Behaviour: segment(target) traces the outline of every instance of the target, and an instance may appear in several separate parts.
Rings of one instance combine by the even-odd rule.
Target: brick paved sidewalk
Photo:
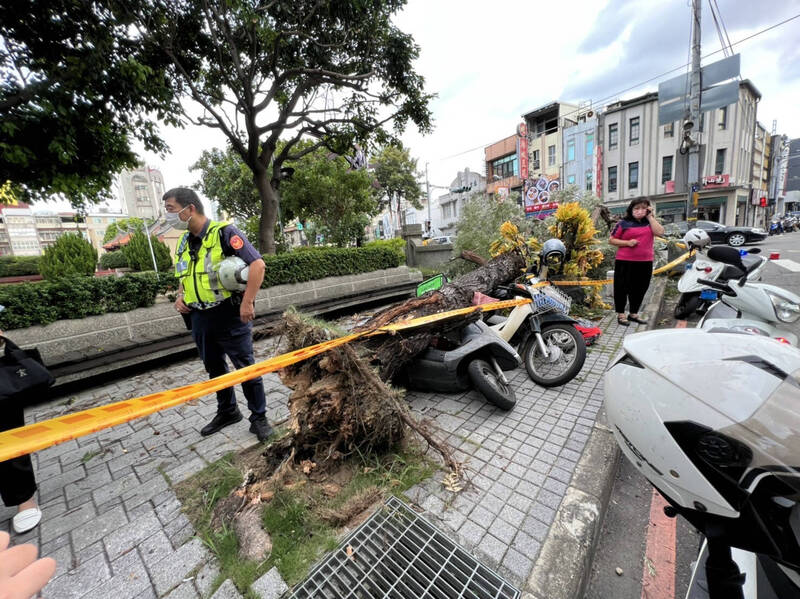
[[[43,517],[40,527],[24,535],[12,535],[12,543],[31,542],[39,546],[41,555],[54,557],[59,562],[56,575],[43,594],[58,599],[97,598],[132,599],[208,597],[209,586],[219,572],[213,557],[197,537],[170,488],[228,452],[244,448],[256,442],[245,421],[204,439],[198,431],[215,414],[216,400],[212,396],[39,452],[34,457]],[[588,353],[585,366],[576,379],[559,388],[547,390],[534,385],[523,368],[511,374],[519,402],[510,413],[495,409],[474,390],[457,396],[412,392],[408,396],[414,411],[437,422],[468,466],[469,486],[455,496],[441,487],[440,475],[410,490],[409,494],[443,530],[519,587],[524,586],[602,405],[601,376],[621,344],[622,335],[637,329],[619,327],[604,319],[605,334]],[[205,379],[207,375],[198,359],[156,370],[30,410],[27,422]],[[287,392],[275,374],[264,377],[270,420],[285,418]],[[272,356],[274,340],[256,342],[256,359]],[[9,531],[14,509],[0,508],[0,529]],[[217,599],[239,596],[229,581],[213,596]],[[247,405],[237,388],[241,406]]]

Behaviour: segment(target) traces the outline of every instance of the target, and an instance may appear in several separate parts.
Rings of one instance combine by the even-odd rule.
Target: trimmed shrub
[[[402,238],[393,238],[391,239],[370,241],[363,246],[365,248],[388,248],[396,253],[401,261],[401,264],[405,263],[406,259],[405,249],[406,247],[406,241]]]
[[[329,277],[355,274],[396,267],[404,262],[394,250],[384,247],[382,248],[306,248],[301,251],[293,251],[285,254],[264,256],[266,269],[263,287],[269,287],[282,284],[291,284]]]
[[[97,252],[91,243],[78,234],[67,233],[59,237],[53,245],[47,248],[40,261],[40,271],[45,280],[54,280],[75,275],[92,276],[95,271],[97,263]]]
[[[39,265],[41,258],[40,256],[2,256],[0,259],[0,277],[23,276],[39,274]]]
[[[107,270],[119,268],[128,268],[128,262],[123,251],[119,250],[108,252],[100,256],[100,265],[102,269]]]
[[[153,269],[153,262],[147,238],[141,231],[136,231],[131,236],[129,243],[122,248],[129,267],[138,271],[148,271]],[[172,266],[172,261],[169,249],[166,245],[151,235],[151,239],[152,246],[159,272],[168,272]]]

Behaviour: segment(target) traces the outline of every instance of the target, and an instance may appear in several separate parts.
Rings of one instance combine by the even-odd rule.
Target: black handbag
[[[36,395],[43,392],[55,382],[55,378],[43,364],[38,349],[22,350],[7,337],[1,337],[5,342],[5,353],[0,358],[0,403],[5,403],[10,400],[27,400],[32,402],[41,399]]]

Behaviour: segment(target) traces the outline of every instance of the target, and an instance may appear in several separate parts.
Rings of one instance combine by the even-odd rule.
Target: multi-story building
[[[584,113],[574,125],[564,127],[562,134],[563,140],[563,166],[561,180],[564,186],[576,185],[580,190],[595,191],[597,180],[597,132],[598,120],[595,116],[587,118]]]
[[[752,174],[751,173],[752,189],[749,200],[745,205],[737,204],[737,212],[736,225],[743,225],[764,227],[769,204],[768,200],[772,145],[770,135],[761,123],[756,122],[756,126],[753,147]]]
[[[786,157],[786,169],[785,192],[796,192],[800,191],[800,138],[789,140],[788,147],[788,153]]]
[[[522,138],[518,133],[487,146],[485,150],[486,192],[492,194],[508,195],[513,190],[521,193],[523,180],[520,176],[520,145]]]
[[[776,207],[784,205],[787,192],[788,174],[788,168],[790,152],[790,141],[787,135],[777,135],[775,134],[771,136],[771,155],[770,174],[768,198],[768,210],[767,217],[778,212]],[[800,159],[800,147],[798,147],[798,156]]]
[[[52,246],[60,236],[66,233],[77,233],[88,239],[86,224],[83,217],[76,213],[70,212],[33,211],[29,205],[21,202],[14,205],[0,205],[0,255],[30,256],[41,255],[47,247]]]
[[[687,173],[688,155],[680,152],[684,122],[678,121],[659,127],[657,93],[649,93],[630,100],[620,101],[607,106],[600,120],[604,169],[602,196],[612,212],[621,213],[632,199],[645,198],[655,203],[657,215],[665,222],[685,220],[687,212]],[[750,81],[744,80],[739,85],[739,101],[735,104],[703,113],[695,133],[700,145],[700,187],[698,191],[698,218],[733,225],[737,220],[737,211],[744,210],[743,220],[747,218],[748,200],[751,195],[751,180],[757,104],[762,96]]]
[[[88,239],[98,252],[98,256],[106,251],[103,247],[103,241],[106,231],[110,225],[129,217],[125,214],[121,213],[114,213],[106,208],[101,208],[96,212],[89,213],[86,219]]]
[[[529,179],[536,179],[543,176],[551,179],[562,178],[561,168],[564,163],[565,150],[564,139],[562,133],[565,128],[577,125],[579,116],[584,118],[587,113],[576,105],[556,101],[531,111],[522,116],[527,127],[529,142]]]
[[[163,176],[159,170],[143,165],[136,169],[123,171],[119,176],[118,184],[122,203],[122,211],[131,217],[155,219],[163,212],[161,203],[161,199],[165,191]]]
[[[472,171],[466,167],[464,171],[460,171],[451,183],[448,193],[438,198],[438,222],[433,222],[434,230],[438,229],[441,235],[454,235],[457,221],[463,211],[465,203],[476,193],[483,194],[486,184],[486,179],[478,173]]]

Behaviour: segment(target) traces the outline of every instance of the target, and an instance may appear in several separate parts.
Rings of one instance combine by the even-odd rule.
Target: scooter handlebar
[[[707,279],[698,279],[698,283],[709,287],[717,290],[725,294],[734,296],[736,295],[729,285],[721,283]]]

